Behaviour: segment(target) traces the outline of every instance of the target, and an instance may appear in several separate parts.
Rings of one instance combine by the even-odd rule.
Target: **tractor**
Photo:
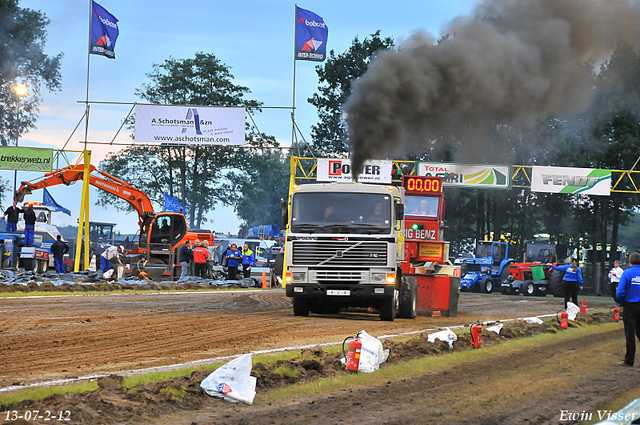
[[[477,292],[490,293],[495,289],[500,287],[502,280],[507,278],[509,270],[508,265],[516,261],[508,258],[508,244],[504,242],[480,241],[476,243],[475,257],[465,259],[462,265],[461,289]]]
[[[552,263],[558,265],[555,244],[548,242],[533,242],[527,243],[524,256],[524,262],[510,264],[508,268],[508,275],[501,280],[500,289],[503,294],[514,295],[521,293],[526,296],[544,296],[547,294],[551,294],[557,297],[562,296],[563,292],[562,283],[563,273],[552,269],[545,264]]]

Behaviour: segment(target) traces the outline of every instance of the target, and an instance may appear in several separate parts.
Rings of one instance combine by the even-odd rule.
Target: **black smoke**
[[[409,152],[423,152],[434,147],[453,146],[463,155],[462,160],[474,162],[495,159],[501,154],[492,148],[492,133],[497,125],[526,125],[551,114],[565,114],[583,111],[590,105],[593,93],[593,74],[598,65],[609,58],[616,47],[623,42],[635,47],[640,45],[640,1],[622,0],[485,0],[477,5],[471,15],[454,19],[442,31],[450,37],[438,44],[435,38],[425,33],[415,33],[399,45],[398,49],[383,52],[373,60],[364,76],[354,83],[352,94],[344,106],[352,161],[355,170],[360,170],[364,160],[375,158],[396,158]]]

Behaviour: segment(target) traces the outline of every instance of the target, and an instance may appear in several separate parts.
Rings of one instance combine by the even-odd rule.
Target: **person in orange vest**
[[[203,245],[205,244],[200,244],[194,248],[193,253],[193,257],[195,265],[195,275],[202,278],[206,278],[207,274],[206,273],[206,269],[207,259],[209,256],[208,250]]]

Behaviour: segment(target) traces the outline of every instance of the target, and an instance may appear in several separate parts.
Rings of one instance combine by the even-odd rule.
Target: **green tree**
[[[323,156],[342,155],[348,151],[346,144],[346,131],[344,121],[342,117],[342,106],[350,95],[352,82],[357,79],[365,73],[371,60],[378,51],[391,48],[395,45],[392,37],[382,38],[379,30],[361,41],[355,37],[350,48],[343,53],[337,55],[331,50],[326,62],[315,68],[319,78],[319,93],[315,93],[308,101],[318,109],[319,123],[313,126],[311,132],[314,149]]]
[[[167,193],[188,207],[188,221],[191,228],[199,228],[207,221],[206,216],[218,204],[234,205],[236,193],[228,183],[227,176],[232,168],[245,169],[249,166],[251,157],[247,149],[234,147],[186,145],[180,146],[161,145],[157,146],[133,146],[109,156],[99,164],[101,169],[137,186],[159,205],[163,204],[163,192]],[[244,99],[250,92],[249,88],[234,84],[230,68],[212,54],[197,53],[193,59],[179,59],[170,58],[161,64],[154,64],[152,72],[147,75],[151,82],[143,84],[136,94],[150,103],[217,106],[243,106],[254,112],[259,111],[260,102]],[[257,148],[276,144],[274,139],[258,132],[256,127],[247,125],[247,143]],[[105,192],[100,192],[97,204],[113,206],[118,209],[130,209],[129,205]]]
[[[19,7],[19,0],[0,0],[0,143],[5,147],[30,128],[34,128],[37,117],[41,86],[45,87],[50,91],[57,91],[61,88],[60,62],[63,55],[49,56],[44,53],[47,34],[46,30],[49,20],[42,12]],[[29,89],[29,95],[21,100],[16,95],[12,87],[18,84],[26,84]]]

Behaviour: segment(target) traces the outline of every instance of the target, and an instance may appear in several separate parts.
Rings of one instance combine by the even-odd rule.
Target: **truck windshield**
[[[350,233],[373,234],[385,234],[390,232],[391,224],[391,195],[380,194],[320,192],[322,193],[298,193],[293,196],[291,211],[291,231],[295,233]]]

